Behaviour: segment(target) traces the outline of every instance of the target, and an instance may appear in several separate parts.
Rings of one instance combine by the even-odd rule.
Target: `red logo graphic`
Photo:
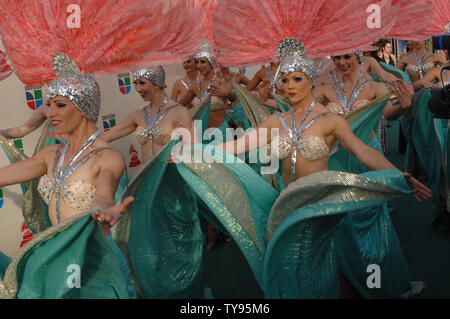
[[[129,153],[131,156],[130,162],[129,165],[130,168],[136,167],[140,165],[141,163],[138,157],[138,152],[135,150],[134,145],[131,145],[130,148]]]
[[[24,221],[21,228],[21,232],[24,233],[23,236],[20,246],[20,248],[22,247],[33,238],[34,235],[33,234]]]

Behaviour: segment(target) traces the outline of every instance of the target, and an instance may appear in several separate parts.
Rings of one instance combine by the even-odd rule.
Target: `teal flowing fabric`
[[[31,181],[25,182],[20,184],[24,198],[22,213],[26,224],[33,234],[40,232],[51,226],[51,222],[48,216],[48,207],[41,197],[37,190],[39,178]],[[29,158],[24,154],[9,140],[0,135],[0,143],[11,164],[27,158]],[[46,130],[54,131],[54,129],[51,125],[51,121],[47,121],[44,127],[41,135],[35,148],[34,154],[35,154],[45,147],[60,143],[60,142],[52,138],[47,137],[45,134]]]
[[[225,121],[227,123],[230,121],[234,123],[237,127],[240,127],[246,130],[251,127],[252,127],[248,119],[244,109],[240,100],[231,110],[231,113],[226,112],[226,116]]]
[[[389,214],[390,210],[385,202],[383,205],[366,209],[346,215],[336,234],[336,248],[340,267],[352,284],[364,298],[394,298],[407,297],[411,286],[408,267],[397,235]],[[352,131],[357,137],[369,146],[382,153],[381,146],[377,138],[369,139],[378,123],[387,101],[386,99],[369,108],[361,111],[357,114],[349,115]],[[337,152],[330,157],[328,168],[334,170],[360,174],[370,170],[344,149],[340,147]],[[381,288],[370,289],[365,282],[367,275],[367,267],[372,264],[379,265],[383,271]]]
[[[345,215],[352,212],[356,215],[365,208],[380,206],[388,200],[400,195],[410,193],[403,176],[397,171],[383,171],[369,172],[359,175],[328,171],[313,174],[296,181],[283,191],[272,209],[268,224],[269,244],[266,252],[264,268],[264,289],[267,298],[337,298],[339,294],[339,268],[338,253],[336,249],[336,233],[340,228],[340,223]],[[366,285],[367,272],[366,275],[360,285]]]
[[[178,165],[179,172],[227,230],[241,249],[267,298],[338,298],[339,287],[337,255],[335,248],[334,235],[342,218],[346,213],[381,205],[391,199],[410,192],[402,175],[397,171],[386,171],[370,172],[361,176],[340,172],[325,171],[298,180],[280,193],[274,189],[260,176],[247,165],[235,157],[220,150],[203,145],[197,147],[201,148],[207,161],[202,163],[185,162]]]
[[[104,236],[90,214],[83,213],[71,219],[67,220],[40,233],[27,243],[11,261],[0,285],[0,297],[4,298],[41,299],[78,298],[111,299],[124,298],[129,299],[137,296],[129,277],[129,271],[124,257],[111,239]]]
[[[352,119],[350,125],[354,134],[363,142],[371,147],[376,146],[376,150],[382,150],[376,137],[371,141],[370,139],[374,131],[377,127],[379,121],[385,106],[388,100],[384,100],[365,110],[361,110],[354,113],[359,113],[361,114],[349,115]],[[328,165],[329,170],[343,171],[356,173],[360,173],[370,170],[362,164],[353,156],[340,146],[336,153],[331,156]]]
[[[1,252],[0,253],[0,279],[4,280],[4,276],[7,268],[11,261],[9,257],[5,255]]]
[[[195,163],[183,163],[178,165],[178,170],[200,199],[206,204],[210,211],[222,225],[240,248],[247,260],[256,278],[260,283],[262,276],[262,259],[265,248],[264,230],[270,208],[277,197],[279,193],[248,165],[232,155],[207,145],[196,145],[197,149],[204,151],[203,156],[209,162]]]
[[[405,83],[410,84],[412,83],[407,73],[389,64],[387,64],[383,62],[379,62],[379,63],[385,71],[386,71],[394,75],[400,79],[402,79]],[[380,80],[372,73],[371,72],[371,76],[375,81],[380,82]]]
[[[274,100],[282,113],[285,112],[287,112],[291,108],[289,100],[286,98],[277,94],[274,95]]]
[[[129,259],[135,277],[137,289],[141,298],[202,298],[203,294],[201,267],[203,248],[203,236],[198,214],[198,208],[196,199],[192,191],[177,171],[177,166],[168,163],[168,157],[173,147],[178,142],[173,140],[167,145],[150,161],[146,165],[138,175],[130,184],[128,189],[122,197],[134,196],[135,200],[131,208],[123,217],[113,235],[122,250]]]
[[[411,287],[408,266],[389,214],[391,210],[386,203],[381,206],[367,209],[356,214],[348,214],[343,221],[336,237],[337,248],[340,266],[349,280],[364,298],[393,298],[408,297]],[[382,153],[381,146],[376,136],[370,140],[373,131],[377,131],[379,121],[388,100],[384,100],[365,110],[357,111],[347,117],[353,132],[357,137],[369,146]],[[341,148],[329,159],[329,169],[360,174],[369,170],[352,155]],[[369,289],[363,280],[367,277],[367,266],[371,264],[376,264],[385,269],[381,288]],[[402,79],[410,84],[407,74],[392,66],[381,63],[382,67],[387,71]],[[373,79],[379,80],[372,74]]]
[[[12,263],[8,262],[8,258],[0,253],[0,273],[4,273],[8,266],[12,269],[6,281],[16,283],[12,286],[17,286],[17,291],[1,297],[12,298],[136,298],[136,293],[129,277],[129,271],[124,257],[114,242],[109,238],[105,238],[100,232],[95,222],[88,216],[59,231],[60,225],[52,226],[48,216],[47,207],[36,190],[38,179],[21,184],[24,195],[23,213],[25,221],[36,237],[30,242],[31,248],[28,244],[17,253],[20,258],[15,256]],[[71,264],[80,266],[81,274],[81,288],[69,288],[66,284],[66,279],[70,274],[65,269]],[[1,144],[5,152],[12,163],[27,158],[11,143],[2,139]],[[49,121],[45,127],[35,149],[35,153],[45,147],[59,143],[55,140],[45,136],[45,130],[51,129]],[[125,174],[121,180],[121,187],[125,188],[126,184]],[[68,259],[73,262],[63,266]],[[61,223],[66,227],[68,222]],[[34,241],[40,244],[34,246]]]
[[[433,194],[432,202],[435,215],[445,208],[445,204],[446,194],[441,194],[442,189],[447,184],[445,175],[443,171],[446,168],[443,160],[448,146],[446,145],[447,135],[446,123],[442,120],[434,119],[432,114],[428,108],[428,102],[431,97],[430,89],[423,88],[415,92],[412,106],[404,115],[401,120],[401,124],[406,136],[408,142],[405,157],[405,170],[418,177],[432,190]],[[441,183],[443,187],[439,187]]]

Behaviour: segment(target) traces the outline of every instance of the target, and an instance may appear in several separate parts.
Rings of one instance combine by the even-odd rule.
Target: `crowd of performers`
[[[90,65],[62,45],[46,45],[46,51],[28,50],[25,56],[15,54],[26,36],[40,37],[36,42],[50,40],[53,30],[12,35],[24,31],[2,18],[0,32],[5,49],[18,77],[26,83],[48,83],[46,102],[24,125],[0,130],[0,142],[12,164],[0,169],[0,187],[21,183],[24,195],[23,216],[35,236],[12,259],[0,253],[0,298],[204,298],[202,257],[213,248],[220,233],[227,241],[233,240],[241,250],[266,298],[346,298],[351,290],[366,298],[407,298],[422,292],[426,284],[410,277],[408,266],[390,216],[389,201],[406,195],[412,202],[432,199],[436,229],[448,228],[447,122],[434,119],[427,107],[431,87],[449,83],[450,72],[439,72],[448,61],[448,52],[431,53],[425,49],[425,40],[407,40],[408,51],[393,63],[378,62],[367,49],[393,27],[377,34],[364,26],[362,1],[247,1],[224,0],[213,3],[212,31],[209,41],[198,42],[194,52],[181,56],[186,75],[174,83],[172,92],[166,92],[164,66],[150,63],[140,69],[125,61],[112,59],[108,48],[96,55],[102,63]],[[143,109],[131,110],[125,119],[103,134],[96,127],[101,103],[99,87],[92,73],[96,66],[105,70],[114,63],[133,72],[134,88],[143,100]],[[408,144],[405,167],[396,167],[384,157],[385,121],[399,119]],[[126,174],[124,157],[108,143],[132,134],[141,146],[143,167],[131,181]],[[27,159],[9,139],[25,136],[45,124],[34,155]],[[367,284],[367,266],[375,263],[383,271],[380,288],[371,290]],[[81,277],[77,290],[67,284],[67,265],[80,265]],[[258,64],[269,62],[250,79],[228,67]],[[43,69],[29,71],[22,59],[41,62]],[[148,22],[121,15],[124,24],[133,21],[136,29]],[[6,1],[0,1],[1,15],[11,9]],[[110,32],[99,33],[97,41],[106,43]],[[229,130],[242,128],[246,135],[234,136]],[[335,36],[335,32],[352,35],[352,41]],[[275,161],[279,170],[262,173]],[[175,42],[167,42],[166,52],[175,52],[174,47]],[[244,12],[255,13],[250,23]],[[185,19],[193,19],[193,15],[184,10]],[[70,36],[69,47],[79,45]],[[280,10],[268,10],[277,2]],[[44,11],[47,4],[34,4]],[[120,15],[113,5],[110,12]],[[121,47],[118,40],[110,47]],[[155,48],[156,55],[165,49]]]

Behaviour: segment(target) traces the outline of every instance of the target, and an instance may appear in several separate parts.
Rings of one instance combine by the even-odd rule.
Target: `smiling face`
[[[139,78],[133,82],[135,86],[135,88],[137,92],[141,97],[144,101],[150,101],[150,98],[154,92],[158,89],[158,88],[159,87],[149,80],[145,78]]]
[[[357,56],[354,54],[345,54],[347,55],[339,56],[333,56],[332,59],[335,65],[336,69],[337,69],[345,75],[349,75],[350,74],[356,69],[359,64],[359,60]]]
[[[87,118],[75,105],[72,101],[65,97],[59,95],[52,98],[47,101],[46,105],[48,109],[47,112],[47,117],[51,120],[57,134],[62,135],[74,131],[78,127],[79,127],[82,121]]]
[[[293,105],[312,95],[312,90],[313,86],[311,82],[304,73],[299,71],[295,71],[288,74],[281,74],[280,80],[282,84],[282,89],[287,93],[290,101]]]
[[[188,72],[195,71],[196,69],[196,63],[194,58],[192,57],[187,57],[183,62],[183,67],[187,73]]]
[[[213,71],[213,69],[210,63],[207,58],[201,57],[202,58],[196,59],[196,64],[197,68],[201,75],[205,76],[208,74]]]

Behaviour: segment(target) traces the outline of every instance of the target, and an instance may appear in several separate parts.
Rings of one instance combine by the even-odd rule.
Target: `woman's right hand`
[[[263,103],[269,99],[272,98],[272,88],[269,81],[265,80],[266,81],[263,81],[261,85],[257,88],[258,92],[258,97],[260,101],[261,102]]]
[[[124,200],[121,204],[110,207],[103,209],[95,209],[91,215],[93,219],[97,221],[99,225],[107,227],[111,227],[115,225],[119,221],[122,216],[127,210],[129,206],[134,202],[134,198],[130,196]]]
[[[432,194],[433,195],[431,190],[416,179],[409,173],[404,172],[403,175],[410,189],[414,191],[413,195],[418,202],[420,203],[422,199],[426,200],[432,198]]]

